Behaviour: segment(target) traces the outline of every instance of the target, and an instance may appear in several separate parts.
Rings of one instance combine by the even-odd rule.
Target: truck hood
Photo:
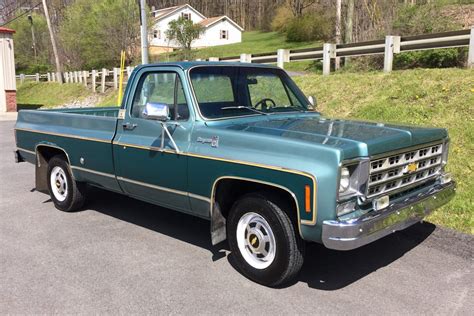
[[[323,118],[317,115],[290,118],[266,117],[266,119],[252,122],[224,124],[221,128],[249,133],[265,134],[269,136],[282,137],[317,144],[339,148],[343,150],[344,159],[348,159],[361,156],[369,156],[408,147],[440,140],[447,138],[447,130],[440,128],[428,128],[412,126],[406,126],[368,122]]]

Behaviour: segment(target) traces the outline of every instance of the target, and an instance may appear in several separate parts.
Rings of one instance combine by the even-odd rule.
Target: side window
[[[168,105],[170,112],[171,120],[187,120],[189,117],[189,110],[184,93],[184,90],[179,76],[174,72],[150,72],[141,77],[135,93],[131,110],[131,116],[137,118],[143,118],[143,110],[147,102],[161,103]]]

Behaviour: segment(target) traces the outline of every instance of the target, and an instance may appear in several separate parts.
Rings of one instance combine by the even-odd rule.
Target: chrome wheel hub
[[[51,189],[54,196],[57,200],[62,202],[63,201],[67,198],[67,181],[65,172],[61,167],[57,166],[55,166],[52,170],[50,175],[50,179]]]
[[[238,246],[241,254],[248,264],[257,269],[264,269],[271,265],[275,258],[276,248],[275,238],[271,228],[267,221],[260,215],[256,213],[250,212],[243,215],[238,222],[236,234]]]

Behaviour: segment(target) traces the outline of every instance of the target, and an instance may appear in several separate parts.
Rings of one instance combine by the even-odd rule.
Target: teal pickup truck
[[[420,221],[434,209],[448,202],[455,194],[455,183],[444,170],[447,160],[449,140],[446,129],[351,121],[325,118],[314,109],[314,98],[306,97],[285,72],[277,67],[240,63],[198,62],[146,64],[136,68],[129,79],[121,107],[20,111],[15,128],[17,162],[27,161],[36,165],[36,190],[49,194],[57,209],[68,212],[80,209],[86,197],[88,185],[120,193],[134,198],[210,220],[211,243],[216,244],[227,239],[238,269],[251,280],[270,286],[278,286],[294,278],[302,266],[306,241],[321,243],[330,249],[349,250],[362,246]]]

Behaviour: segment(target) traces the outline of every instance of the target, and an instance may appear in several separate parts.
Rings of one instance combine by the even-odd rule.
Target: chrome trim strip
[[[16,147],[17,149],[18,150],[23,151],[30,154],[35,155],[36,155],[36,152],[25,149],[20,147]]]
[[[184,191],[172,189],[147,183],[138,181],[123,177],[117,176],[117,180],[122,181],[128,182],[133,184],[143,186],[162,191],[186,196],[204,201],[210,203],[210,199],[207,197],[199,195]]]
[[[207,197],[191,193],[188,193],[188,195],[191,199],[192,198],[204,201],[204,202],[211,203],[211,199]]]
[[[327,220],[323,222],[322,229],[322,242],[328,248],[338,250],[349,250],[357,248],[379,239],[396,231],[404,229],[418,222],[437,208],[449,202],[455,194],[456,186],[455,181],[444,184],[437,184],[427,188],[423,191],[401,200],[378,212],[372,211],[355,220],[342,221],[334,220]]]
[[[38,148],[41,147],[48,147],[58,149],[64,152],[68,161],[68,165],[71,166],[71,162],[69,156],[65,150],[63,148],[53,144],[48,144],[40,143],[36,145],[35,148],[36,156],[38,153]],[[38,163],[39,165],[39,161],[37,158]]]
[[[14,128],[15,132],[18,131],[22,131],[35,133],[51,135],[55,136],[73,138],[83,140],[91,141],[108,143],[112,143],[112,141],[110,140],[106,140],[102,139],[79,136],[71,134],[58,133],[52,132],[34,130],[30,129],[20,128]]]
[[[443,139],[431,142],[418,145],[409,147],[402,148],[397,150],[391,151],[386,152],[374,155],[369,157],[371,161],[376,160],[380,158],[383,158],[401,153],[405,153],[419,149],[436,145],[444,145],[445,143],[448,139],[446,138],[447,139]],[[444,147],[443,150],[444,152]]]
[[[71,166],[71,169],[86,172],[91,173],[102,176],[113,178],[115,179],[116,176],[112,174],[101,172],[90,169],[75,166]]]

